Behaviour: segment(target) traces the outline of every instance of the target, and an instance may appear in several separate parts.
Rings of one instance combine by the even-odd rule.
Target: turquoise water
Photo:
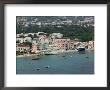
[[[20,58],[17,58],[16,63],[16,74],[94,74],[94,53],[90,51],[86,51],[86,53],[84,54],[79,54],[78,52],[72,53],[64,53],[63,56],[61,55],[63,54],[55,55],[49,55],[47,56],[45,55],[39,58],[41,59],[37,60],[31,60],[31,58],[24,57]],[[48,67],[48,68],[45,67],[49,66]],[[63,57],[64,56],[65,54],[65,57]]]

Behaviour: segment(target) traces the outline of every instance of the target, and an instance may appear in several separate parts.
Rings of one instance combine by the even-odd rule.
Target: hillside
[[[52,33],[60,33],[64,34],[64,37],[68,37],[72,39],[78,38],[79,39],[82,41],[86,41],[93,40],[94,38],[94,17],[92,16],[17,16],[16,19],[16,27],[17,33],[31,33],[44,32],[49,34]]]

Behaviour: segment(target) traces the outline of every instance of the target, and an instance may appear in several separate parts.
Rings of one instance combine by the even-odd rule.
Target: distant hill
[[[77,38],[81,40],[82,41],[86,41],[93,40],[94,38],[94,17],[92,16],[17,16],[16,19],[16,27],[17,33],[36,33],[40,31],[43,32],[48,33],[48,34],[57,32],[60,33],[64,34],[64,37],[68,37],[72,39]]]

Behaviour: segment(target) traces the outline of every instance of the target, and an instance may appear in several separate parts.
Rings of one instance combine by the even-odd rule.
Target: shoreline
[[[39,56],[39,54],[27,54],[23,55],[19,55],[15,57],[17,58],[24,57],[30,57]],[[66,50],[68,51],[63,50],[62,52],[62,50],[58,50],[57,52],[56,50],[57,54],[55,55],[62,53],[75,52],[77,52],[77,50]],[[87,51],[95,51],[92,49],[87,49]],[[45,54],[44,53],[44,55],[45,55]]]
[[[29,57],[38,56],[38,54],[27,54],[23,55],[19,55],[15,57],[17,58],[24,57]]]

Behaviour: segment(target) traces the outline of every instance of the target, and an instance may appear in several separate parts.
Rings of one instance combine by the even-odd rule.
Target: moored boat
[[[80,51],[85,51],[85,47],[83,45],[79,45],[81,46],[77,47],[77,50]]]
[[[51,66],[47,65],[49,66],[45,66],[45,68],[49,68]]]
[[[39,60],[39,58],[34,58],[31,60]]]
[[[59,53],[55,51],[54,51],[48,51],[43,54],[48,55],[55,55]]]
[[[40,68],[35,69],[38,70],[40,70]]]
[[[85,48],[83,47],[79,48],[78,47],[78,51],[85,51]]]

